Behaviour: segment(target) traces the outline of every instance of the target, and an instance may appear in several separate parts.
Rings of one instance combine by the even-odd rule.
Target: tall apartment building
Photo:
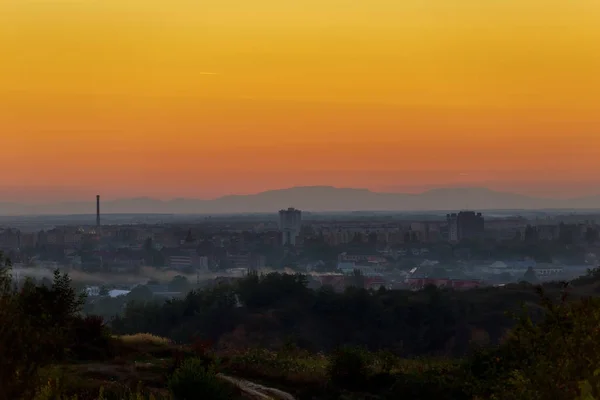
[[[287,245],[296,246],[297,237],[299,236],[301,228],[301,211],[294,208],[289,208],[286,210],[279,210],[279,227],[282,237],[282,244]]]
[[[449,241],[456,242],[466,239],[481,237],[484,233],[484,219],[481,213],[476,213],[472,211],[462,211],[457,214],[453,213],[447,215],[448,229],[448,237]]]

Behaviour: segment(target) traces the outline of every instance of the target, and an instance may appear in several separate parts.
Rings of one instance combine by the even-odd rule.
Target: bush
[[[389,399],[408,398],[416,400],[423,399],[450,400],[469,400],[473,398],[470,394],[469,389],[464,376],[458,368],[436,367],[422,372],[418,370],[407,372],[403,372],[396,377],[396,381],[385,397]]]
[[[196,358],[197,358],[206,364],[213,364],[217,362],[216,356],[214,352],[212,342],[205,340],[200,339],[202,338],[194,337],[192,341],[191,349]]]
[[[121,341],[128,344],[152,344],[158,346],[166,346],[172,343],[170,339],[148,333],[138,333],[131,335],[127,335],[117,336]]]
[[[227,400],[232,398],[232,391],[229,385],[222,381],[217,377],[213,366],[207,365],[200,360],[195,358],[186,360],[182,364],[174,373],[169,380],[169,388],[174,396],[175,400],[196,400],[194,399]]]
[[[34,400],[77,400],[77,395],[70,396],[64,393],[66,391],[62,383],[62,381],[58,379],[53,380],[49,379],[46,385],[45,385],[35,394]]]
[[[390,351],[386,351],[382,350],[382,351],[377,352],[376,356],[377,362],[379,366],[381,372],[386,374],[390,374],[395,366],[398,362],[398,357]]]
[[[356,388],[364,385],[368,377],[368,362],[366,354],[362,349],[346,347],[338,350],[331,355],[328,374],[331,382],[340,387],[349,388]]]
[[[517,399],[540,400],[551,398],[557,400],[571,400],[581,393],[583,397],[589,394],[597,398],[600,394],[600,374],[595,373],[600,363],[600,298],[584,298],[568,301],[565,291],[560,299],[551,299],[538,287],[544,312],[542,321],[534,322],[527,313],[523,314],[505,342],[496,349],[480,354],[470,361],[471,373],[475,379],[475,388],[479,397],[497,400],[513,400]]]
[[[143,391],[141,385],[138,385],[137,389],[133,390],[130,388],[115,388],[105,389],[102,385],[98,390],[80,389],[69,385],[59,378],[49,379],[47,383],[38,390],[33,400],[80,400],[84,399],[91,400],[169,400],[161,395],[156,395]]]
[[[77,360],[105,360],[115,355],[114,343],[109,331],[105,325],[103,319],[98,316],[87,316],[87,317],[76,319],[73,325],[73,344],[71,348],[71,356]]]

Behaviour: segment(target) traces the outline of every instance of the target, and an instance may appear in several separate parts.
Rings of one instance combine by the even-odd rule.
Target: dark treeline
[[[39,384],[39,374],[42,369],[51,365],[72,360],[89,359],[101,359],[112,356],[109,350],[110,334],[101,318],[92,316],[83,316],[82,309],[84,299],[73,287],[69,277],[56,271],[53,279],[46,284],[36,284],[31,280],[26,280],[17,287],[10,274],[10,262],[0,254],[0,400],[29,399],[34,397]]]
[[[112,319],[112,330],[121,334],[148,332],[185,343],[196,337],[211,341],[221,348],[235,347],[261,347],[276,348],[290,343],[310,351],[330,351],[342,345],[355,345],[371,350],[387,349],[405,357],[425,355],[464,355],[473,343],[492,344],[499,342],[514,322],[508,312],[518,311],[521,304],[538,302],[531,285],[525,283],[502,288],[488,288],[461,292],[428,287],[418,292],[391,290],[370,291],[354,288],[338,294],[328,286],[315,290],[310,289],[304,276],[272,273],[264,276],[251,275],[237,282],[191,292],[184,298],[169,300],[162,304],[151,302],[130,303],[123,314]]]
[[[460,292],[429,287],[419,292],[351,289],[339,294],[327,287],[316,291],[309,289],[304,276],[272,274],[264,276],[251,275],[239,281],[189,293],[185,298],[161,303],[153,302],[129,304],[124,315],[112,320],[114,333],[107,330],[101,318],[82,315],[83,297],[78,296],[68,277],[57,272],[46,286],[28,281],[18,287],[13,284],[9,265],[0,268],[0,400],[64,399],[68,397],[43,395],[43,374],[58,365],[76,366],[86,362],[121,368],[131,350],[122,339],[111,334],[150,332],[182,342],[196,339],[191,346],[174,345],[166,340],[165,348],[159,348],[162,366],[165,357],[173,356],[167,365],[168,384],[175,400],[195,398],[233,398],[201,394],[223,389],[216,373],[218,368],[246,377],[250,366],[261,379],[274,361],[278,363],[279,384],[307,387],[315,392],[301,399],[396,399],[401,398],[455,400],[491,399],[496,400],[600,400],[600,298],[594,295],[600,281],[600,272],[596,270],[569,285],[557,283],[534,287],[528,284]],[[326,381],[317,382],[290,380],[298,372],[282,361],[308,352],[297,347],[328,352]],[[257,358],[242,351],[252,347],[280,347],[273,358]],[[419,355],[447,356],[461,353],[462,357],[429,357],[407,360],[394,356],[393,352],[406,358]],[[511,317],[505,312],[518,309],[523,302],[529,307]],[[403,361],[411,362],[412,368],[400,367]],[[180,357],[184,351],[193,353],[190,358]],[[330,393],[327,397],[315,397],[314,393]],[[134,398],[117,395],[115,399]],[[220,348],[237,350],[219,352]],[[87,398],[109,398],[101,395]],[[350,391],[354,397],[344,397]]]

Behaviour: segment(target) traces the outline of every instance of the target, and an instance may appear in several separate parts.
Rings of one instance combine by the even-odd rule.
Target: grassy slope
[[[167,388],[167,378],[171,371],[175,354],[183,354],[187,357],[193,357],[197,354],[189,347],[172,344],[166,339],[146,334],[140,334],[115,338],[117,356],[102,362],[64,364],[56,366],[46,371],[47,377],[53,379],[59,378],[63,393],[70,395],[77,394],[79,400],[97,400],[100,388],[104,388],[104,395],[107,400],[114,398],[120,400],[139,399],[132,395],[141,392],[146,399],[150,393],[158,400],[170,398]],[[353,393],[341,391],[329,384],[328,373],[329,362],[326,356],[292,349],[279,352],[258,349],[241,351],[219,353],[219,372],[230,376],[244,379],[288,392],[300,399],[310,399],[371,398],[368,393]],[[429,369],[453,363],[447,360],[405,360],[394,358],[384,366],[384,358],[372,353],[369,365],[369,372],[374,375],[387,369],[394,375],[410,372],[425,372]],[[245,398],[237,391],[238,398]]]
[[[102,388],[106,400],[114,399],[125,400],[133,399],[142,400],[137,395],[141,394],[143,398],[148,398],[151,393],[155,400],[170,399],[169,392],[167,388],[167,380],[172,370],[175,354],[183,354],[187,357],[194,357],[193,353],[189,348],[172,344],[166,339],[146,334],[140,334],[121,337],[115,337],[115,356],[101,362],[87,362],[56,365],[46,370],[43,377],[54,382],[58,380],[62,393],[69,396],[77,395],[77,400],[97,400]]]
[[[174,345],[167,339],[145,334],[139,334],[116,338],[116,357],[100,363],[85,363],[56,366],[48,372],[48,376],[61,378],[69,393],[79,393],[78,400],[97,399],[97,394],[102,386],[105,390],[107,400],[111,398],[109,393],[122,393],[135,392],[138,386],[143,386],[145,393],[152,393],[159,399],[168,398],[167,379],[171,371],[174,354],[182,353],[193,358],[195,354],[191,347]],[[342,393],[328,383],[328,359],[324,355],[292,350],[280,352],[273,352],[265,350],[247,350],[249,351],[226,352],[218,354],[221,361],[218,371],[228,375],[246,379],[292,393],[300,399],[372,398],[366,393],[358,394]],[[396,375],[426,372],[429,369],[438,369],[444,364],[450,366],[458,361],[442,359],[434,360],[409,360],[393,359],[390,366],[383,366],[381,357],[374,357],[369,367],[373,375],[386,370]],[[513,285],[505,288],[482,290],[470,293],[457,291],[456,296],[464,296],[471,299],[476,293],[477,301],[498,301],[498,318],[502,313],[502,294],[516,293],[526,305],[534,309],[539,307],[533,288]],[[600,291],[600,279],[582,279],[574,283],[569,290],[574,298],[587,295],[597,295]],[[544,285],[547,292],[553,297],[559,297],[561,290],[561,285]]]

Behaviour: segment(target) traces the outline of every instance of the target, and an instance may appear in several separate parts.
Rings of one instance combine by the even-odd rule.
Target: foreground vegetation
[[[450,292],[430,288],[415,294],[396,291],[369,292],[355,288],[340,295],[327,290],[309,291],[301,278],[274,275],[263,277],[252,276],[235,286],[226,285],[189,294],[185,299],[158,304],[131,304],[124,316],[116,319],[111,332],[101,318],[81,314],[82,299],[72,288],[68,277],[57,272],[50,286],[28,284],[14,288],[6,267],[0,276],[0,400],[103,399],[244,399],[245,392],[225,378],[238,377],[289,392],[299,399],[483,399],[504,400],[531,399],[600,400],[600,298],[580,295],[599,281],[597,272],[572,284],[573,288],[558,284],[536,287],[522,285],[511,288],[466,292]],[[516,312],[512,317],[501,313],[501,304]],[[521,311],[515,307],[516,299],[528,304]],[[258,331],[270,327],[265,336],[258,336]]]

